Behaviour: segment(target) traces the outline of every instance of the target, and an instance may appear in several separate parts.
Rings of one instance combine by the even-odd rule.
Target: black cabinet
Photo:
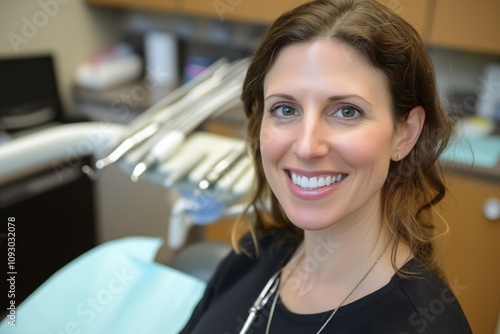
[[[2,297],[2,313],[6,310],[7,306],[3,301],[9,303],[11,298],[6,298],[10,287],[3,285],[7,282],[8,272],[15,272],[15,301],[17,306],[54,273],[69,262],[96,245],[94,198],[92,181],[81,172],[81,166],[79,162],[63,172],[65,177],[61,177],[61,171],[52,168],[7,185],[0,187],[0,215],[2,230],[0,231],[2,275],[1,293]],[[9,268],[7,236],[15,238],[15,249],[15,262],[13,267]],[[81,164],[87,163],[82,159]]]

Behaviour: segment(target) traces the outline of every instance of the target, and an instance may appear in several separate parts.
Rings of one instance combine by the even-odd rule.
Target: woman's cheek
[[[346,154],[342,154],[346,163],[355,169],[357,174],[362,177],[367,186],[376,184],[376,187],[381,187],[385,181],[389,167],[390,159],[390,150],[384,148],[389,146],[385,144],[385,140],[373,140],[376,138],[371,138],[371,140],[358,140],[356,144],[349,147],[346,144],[341,150]]]
[[[386,160],[389,162],[391,154],[391,142],[390,129],[385,130],[381,129],[360,129],[357,131],[347,131],[338,135],[332,143],[332,147],[339,152],[343,152],[342,156],[351,163],[356,166],[377,165]]]
[[[276,151],[276,149],[279,145],[279,136],[277,136],[275,131],[271,128],[265,124],[262,124],[260,135],[260,147],[263,159],[267,160],[273,155],[273,151]]]

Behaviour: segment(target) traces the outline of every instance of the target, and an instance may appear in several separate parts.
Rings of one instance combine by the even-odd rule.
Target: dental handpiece
[[[187,106],[185,105],[197,100],[192,97],[193,93],[202,90],[201,86],[212,87],[215,73],[227,73],[228,61],[226,58],[221,58],[188,82],[173,91],[140,115],[118,137],[111,140],[102,151],[100,155],[104,157],[97,160],[93,168],[89,166],[85,166],[81,169],[92,178],[97,176],[96,170],[100,170],[109,165],[113,164],[130,151],[154,135],[161,127],[163,123],[167,122],[178,113],[182,112]]]
[[[182,157],[182,165],[179,160],[178,163],[174,165],[170,172],[164,181],[163,185],[168,188],[173,186],[180,180],[189,174],[189,172],[203,161],[208,155],[204,152],[200,154],[188,154]]]
[[[196,105],[196,99],[183,98],[177,101],[164,109],[162,114],[156,117],[154,121],[125,139],[105,157],[96,162],[96,168],[101,169],[119,160],[123,156],[131,150],[141,144],[148,139],[156,135],[163,125],[163,124],[167,123],[177,115],[183,111]]]
[[[242,148],[234,150],[228,154],[225,158],[221,160],[217,163],[215,165],[198,184],[197,191],[201,193],[206,190],[214,187],[220,179],[226,175],[246,156],[246,150],[243,146]]]
[[[192,193],[183,195],[183,208],[185,215],[189,217],[192,224],[199,225],[204,225],[212,223],[221,217],[227,209],[225,201],[220,199],[224,193],[228,192],[231,186],[229,183],[234,183],[235,179],[225,177],[232,173],[236,166],[240,166],[240,161],[247,155],[244,149],[238,149],[230,153],[224,158],[214,165],[206,175],[199,181],[196,189]]]
[[[128,125],[128,126],[122,134],[113,140],[111,140],[104,150],[103,155],[110,155],[122,142],[131,137],[136,133],[141,131],[152,123],[156,122],[156,118],[161,118],[159,115],[164,116],[165,114],[164,109],[178,102],[198,87],[211,79],[214,74],[215,73],[222,68],[227,67],[228,61],[226,58],[221,58],[203,71],[191,80],[171,92],[159,101],[145,111]]]
[[[159,123],[152,123],[147,126],[126,139],[111,152],[110,154],[103,158],[96,161],[95,166],[97,169],[101,169],[115,162],[121,158],[125,154],[132,149],[152,136],[157,132],[160,127]]]
[[[166,133],[160,131],[154,136],[159,139],[153,139],[152,147],[146,155],[135,167],[131,176],[131,180],[135,182],[146,170],[164,160],[168,159],[177,150],[184,140],[186,136],[196,128],[204,121],[211,116],[225,111],[242,104],[237,98],[241,89],[236,85],[232,85],[214,98],[200,101],[195,109],[197,111],[189,115],[189,117],[180,120],[177,124],[169,126]]]

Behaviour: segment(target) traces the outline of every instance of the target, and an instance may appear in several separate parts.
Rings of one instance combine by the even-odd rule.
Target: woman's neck
[[[381,220],[370,219],[348,224],[340,223],[322,231],[305,231],[304,240],[283,272],[282,300],[290,310],[300,313],[311,313],[325,311],[333,308],[349,293],[365,274],[369,273],[363,282],[346,302],[348,303],[360,298],[384,286],[395,273],[391,261],[391,233]],[[399,245],[399,265],[403,265],[409,258],[409,252],[406,247]],[[318,298],[322,295],[327,296],[323,301],[318,303]]]
[[[332,226],[328,229],[320,231],[305,231],[304,236],[303,248],[304,256],[304,264],[308,264],[310,275],[312,279],[316,279],[318,282],[334,280],[341,284],[343,280],[350,282],[357,277],[364,268],[369,268],[380,255],[383,251],[391,238],[388,228],[384,226],[382,221],[373,219],[348,223],[341,223]]]

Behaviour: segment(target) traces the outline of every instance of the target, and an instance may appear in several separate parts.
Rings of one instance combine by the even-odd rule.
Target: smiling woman
[[[450,136],[452,122],[439,103],[432,65],[418,33],[407,23],[382,5],[370,0],[315,0],[283,14],[270,28],[254,56],[247,73],[242,96],[248,118],[248,143],[256,166],[257,186],[246,216],[238,223],[249,222],[250,233],[234,243],[235,250],[223,261],[182,333],[421,333],[472,333],[466,318],[445,281],[436,259],[434,228],[427,214],[444,195],[445,189],[437,161]],[[428,314],[431,306],[439,305],[439,313]]]

